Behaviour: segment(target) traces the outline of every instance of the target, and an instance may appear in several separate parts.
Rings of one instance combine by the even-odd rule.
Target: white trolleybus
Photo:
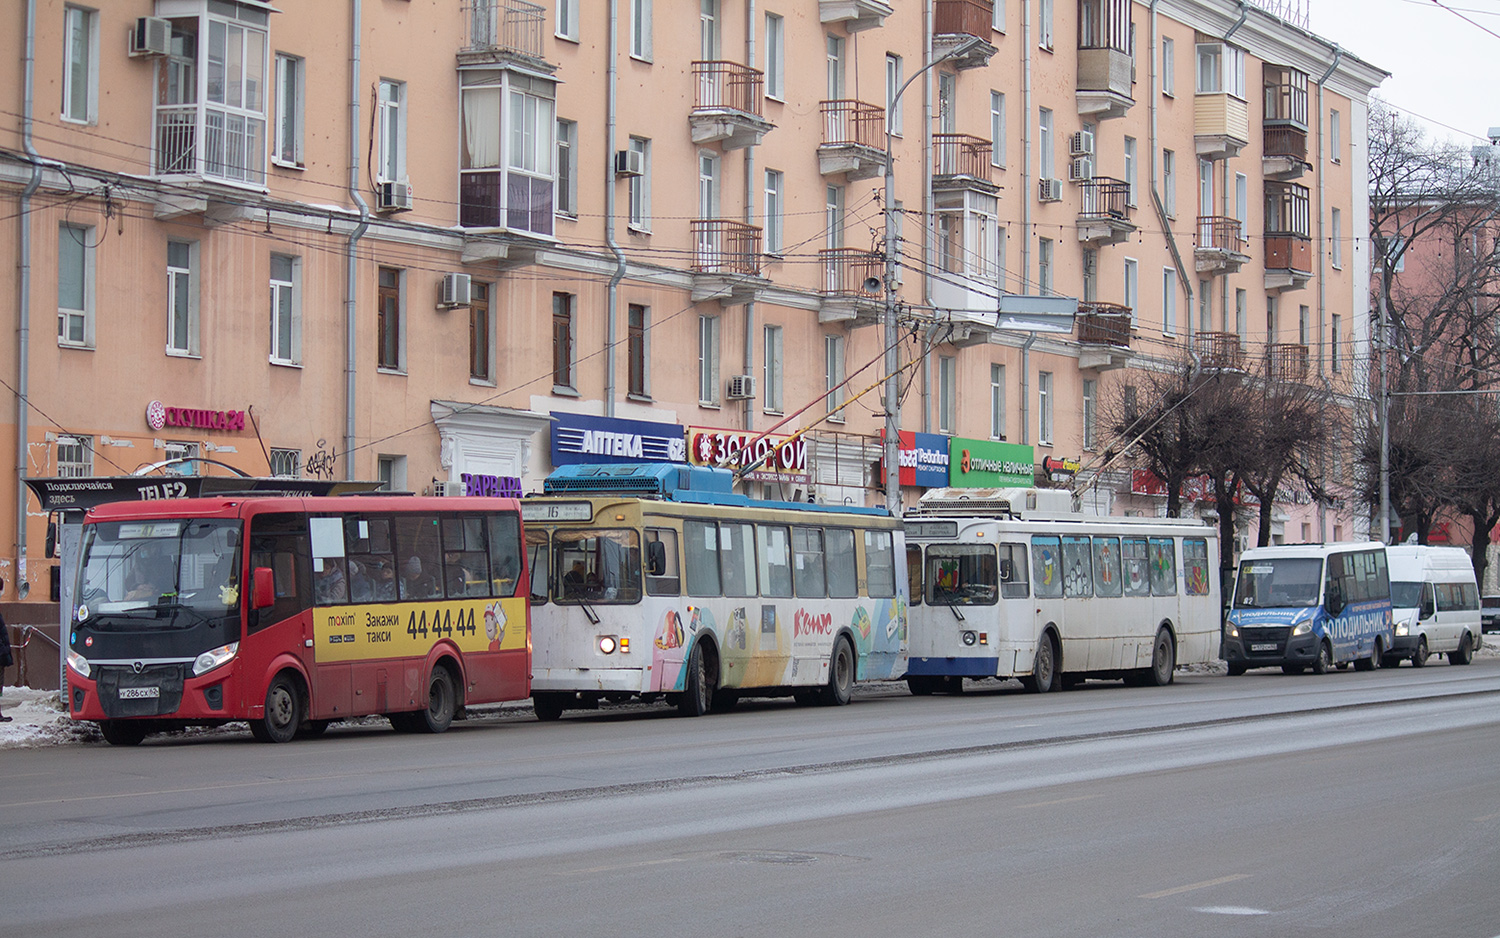
[[[598,464],[560,467],[544,483],[544,497],[526,499],[522,507],[532,578],[533,703],[539,720],[556,720],[565,709],[597,707],[599,700],[664,699],[687,716],[731,708],[741,696],[794,696],[801,703],[847,704],[855,680],[897,679],[907,671],[905,547],[901,522],[883,510],[754,500],[733,493],[730,471],[677,464]]]
[[[906,517],[907,556],[912,602],[908,683],[912,693],[961,692],[964,678],[1018,678],[1030,691],[1043,692],[1075,685],[1088,678],[1122,679],[1131,684],[1162,685],[1171,683],[1176,666],[1214,661],[1220,621],[1219,591],[1213,569],[1218,550],[1217,532],[1202,522],[1174,519],[1142,519],[1075,514],[1069,492],[1028,489],[983,490],[934,489]]]

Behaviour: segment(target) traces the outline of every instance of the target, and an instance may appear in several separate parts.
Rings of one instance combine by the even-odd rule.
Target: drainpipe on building
[[[1024,0],[1022,5],[1023,27],[1021,47],[1022,83],[1023,94],[1022,109],[1022,204],[1021,267],[1019,281],[1022,294],[1031,294],[1030,272],[1033,178],[1031,138],[1032,119],[1031,20],[1032,0]],[[1024,391],[1025,377],[1023,369],[1022,383]],[[1024,414],[1025,400],[1023,395],[1022,407]]]
[[[1329,400],[1333,399],[1332,387],[1324,371],[1324,353],[1326,306],[1326,283],[1328,267],[1327,246],[1325,242],[1325,208],[1326,198],[1324,150],[1324,85],[1340,64],[1344,54],[1342,48],[1335,43],[1333,61],[1317,82],[1318,122],[1317,160],[1318,212],[1318,372],[1329,392]],[[1318,509],[1319,537],[1320,542],[1326,541],[1326,508],[1323,500],[1319,498]],[[1326,478],[1326,445],[1320,449],[1318,457],[1320,480]]]
[[[356,437],[356,387],[357,265],[356,246],[369,227],[369,208],[360,192],[360,159],[361,35],[362,31],[361,0],[350,0],[351,22],[349,128],[349,192],[359,211],[359,221],[347,239],[345,256],[346,274],[345,324],[346,332],[346,357],[345,471],[346,479],[353,480],[357,478],[353,456]]]
[[[31,175],[18,200],[18,295],[16,415],[16,574],[14,578],[17,594],[23,599],[29,591],[28,581],[20,574],[27,564],[27,488],[24,481],[28,471],[28,434],[30,294],[31,198],[39,186],[42,172],[39,154],[32,141],[35,57],[36,0],[27,0],[23,67],[22,138],[23,149],[31,163]]]
[[[607,286],[604,416],[611,417],[615,416],[616,388],[616,359],[618,286],[626,272],[626,261],[624,253],[615,239],[616,188],[617,180],[614,169],[617,110],[618,0],[609,0],[609,23],[607,51],[607,102],[605,162],[605,242],[615,258],[616,266]]]
[[[755,146],[746,147],[744,170],[744,220],[747,225],[754,225],[755,185]],[[743,342],[743,375],[754,376],[754,332],[756,312],[755,303],[751,301],[745,304]],[[746,4],[746,65],[755,68],[756,56],[756,0],[749,0]],[[749,431],[753,429],[753,415],[756,397],[750,396],[743,401],[742,417],[744,430]],[[763,387],[761,393],[766,393]]]

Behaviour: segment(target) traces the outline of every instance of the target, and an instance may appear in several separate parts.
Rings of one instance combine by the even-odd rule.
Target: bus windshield
[[[1418,608],[1421,604],[1422,582],[1392,581],[1390,585],[1392,606],[1396,608]]]
[[[995,547],[988,545],[935,545],[927,547],[925,580],[929,591],[927,600],[934,605],[991,605],[996,603],[998,592],[998,571]]]
[[[553,535],[555,585],[553,595],[558,603],[583,603],[622,604],[639,602],[641,597],[640,535],[636,530],[568,529],[556,531]]]
[[[1281,558],[1247,560],[1241,564],[1234,599],[1234,608],[1309,607],[1318,605],[1322,576],[1322,558]]]
[[[169,519],[125,522],[104,522],[88,526],[80,564],[79,618],[97,630],[157,630],[186,628],[205,623],[215,624],[238,616],[241,524],[238,520]]]

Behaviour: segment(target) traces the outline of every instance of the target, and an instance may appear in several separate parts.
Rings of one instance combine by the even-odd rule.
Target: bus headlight
[[[1309,619],[1298,624],[1292,629],[1291,633],[1292,637],[1308,634],[1310,633],[1312,624]]]
[[[1237,625],[1233,622],[1226,622],[1225,627],[1225,637],[1239,639],[1239,633]]]
[[[617,647],[617,642],[614,636],[605,636],[599,637],[599,648],[601,652],[607,655],[615,652]]]
[[[237,652],[238,643],[234,642],[205,652],[197,657],[193,665],[193,672],[195,676],[200,675],[219,667],[231,660]]]
[[[1395,635],[1404,637],[1409,635],[1409,624],[1405,620],[1396,624],[1395,629]]]
[[[88,660],[83,656],[72,650],[68,650],[66,657],[66,661],[69,668],[79,675],[85,678],[90,678],[90,666]]]

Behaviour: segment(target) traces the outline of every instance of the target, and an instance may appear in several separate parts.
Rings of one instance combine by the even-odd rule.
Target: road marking
[[[667,859],[651,860],[615,865],[564,871],[565,875],[589,874],[673,863],[684,862],[683,858],[665,858]]]
[[[1177,887],[1139,896],[1139,898],[1151,900],[1188,892],[1249,878],[1251,874],[1241,874],[1237,873],[1211,880]]]
[[[1019,805],[1018,808],[1025,809],[1072,803],[1087,800],[1097,799],[1103,795],[1088,795]]]
[[[1492,820],[1500,817],[1500,812],[1498,812],[1478,817],[1473,820],[1477,823]]]
[[[1258,916],[1271,914],[1269,910],[1265,910],[1246,907],[1224,906],[1198,907],[1194,911],[1210,914],[1241,916]]]

